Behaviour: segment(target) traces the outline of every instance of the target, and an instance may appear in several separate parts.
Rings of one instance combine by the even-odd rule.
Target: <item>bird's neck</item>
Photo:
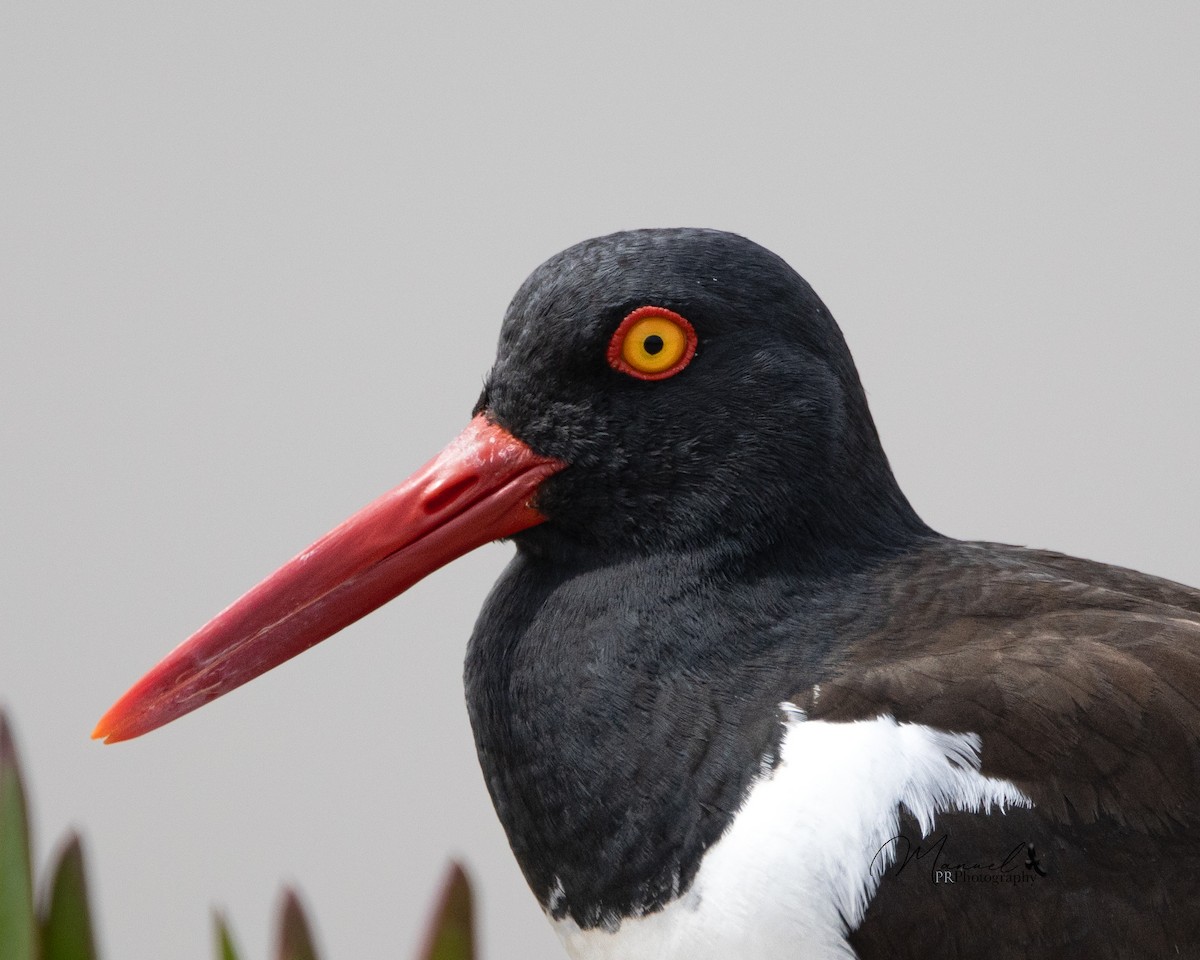
[[[468,704],[486,782],[529,883],[547,910],[587,926],[661,905],[689,883],[703,850],[719,837],[779,741],[778,705],[804,686],[816,682],[845,639],[870,617],[856,596],[870,597],[869,571],[834,577],[808,570],[778,539],[756,551],[715,547],[608,559],[571,551],[520,551],[488,599],[469,646],[465,674]]]
[[[939,537],[917,514],[887,469],[875,478],[831,475],[809,495],[799,502],[775,525],[765,525],[762,534],[763,542],[751,544],[748,554],[802,574],[824,577],[843,577],[872,567],[889,558],[903,554]]]

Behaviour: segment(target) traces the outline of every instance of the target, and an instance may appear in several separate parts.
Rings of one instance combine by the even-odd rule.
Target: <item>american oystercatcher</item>
[[[484,607],[468,647],[464,679],[481,765],[498,813],[529,884],[574,958],[1064,958],[1200,956],[1200,591],[1146,575],[1043,551],[949,539],[922,523],[897,485],[882,449],[853,362],[833,317],[806,282],[775,254],[731,233],[686,229],[633,231],[582,242],[547,261],[521,286],[504,319],[496,361],[467,429],[427,466],[297,556],[170,654],[106,713],[94,734],[111,742],[140,735],[223,694],[350,624],[455,557],[494,538],[512,537],[518,551]]]

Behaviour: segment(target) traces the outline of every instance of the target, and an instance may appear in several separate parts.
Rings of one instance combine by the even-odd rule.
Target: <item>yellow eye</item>
[[[697,337],[691,324],[680,315],[664,308],[645,306],[633,311],[621,323],[609,344],[608,361],[615,369],[640,379],[657,380],[672,376],[684,368],[690,361],[696,349]]]

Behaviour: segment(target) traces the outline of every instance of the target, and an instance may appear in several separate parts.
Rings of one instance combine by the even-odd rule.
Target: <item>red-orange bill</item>
[[[373,611],[443,565],[483,544],[518,532],[545,520],[531,503],[539,485],[566,464],[540,455],[480,414],[440,454],[395,489],[369,504],[268,577],[177,647],[118,700],[101,719],[91,736],[109,743],[137,737],[199,707],[293,657]]]

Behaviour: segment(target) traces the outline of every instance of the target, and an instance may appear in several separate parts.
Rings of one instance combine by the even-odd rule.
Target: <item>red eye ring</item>
[[[639,379],[651,381],[666,379],[680,372],[691,360],[696,350],[698,338],[690,322],[676,312],[660,307],[648,305],[636,309],[625,317],[614,333],[607,350],[607,360],[614,369]]]

